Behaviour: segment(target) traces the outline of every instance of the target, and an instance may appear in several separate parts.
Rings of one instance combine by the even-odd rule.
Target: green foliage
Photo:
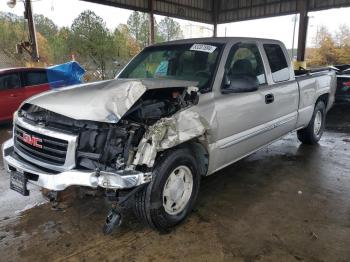
[[[350,30],[349,26],[345,25],[341,25],[335,35],[336,49],[336,55],[338,60],[338,64],[343,64],[350,63]]]
[[[94,12],[88,10],[81,13],[73,22],[71,28],[72,33],[71,38],[72,49],[85,63],[94,65],[101,79],[105,79],[107,77],[106,72],[108,65],[112,64],[114,58],[115,50],[113,47],[113,37],[107,28],[105,23],[101,17],[97,16]]]
[[[16,44],[18,43],[27,37],[26,29],[24,25],[24,19],[20,17],[10,13],[6,13],[0,12],[0,52],[1,52],[11,59],[16,66],[23,64],[27,57],[21,56],[16,54]]]
[[[149,42],[149,25],[148,14],[135,11],[130,15],[129,19],[128,17],[127,25],[130,33],[134,38],[141,46],[143,48],[147,46]]]
[[[118,27],[114,32],[114,41],[116,49],[116,56],[121,60],[117,62],[122,62],[126,63],[130,58],[131,57],[135,56],[140,50],[140,46],[134,41],[130,34],[129,27],[128,29],[127,25],[122,24],[118,26]]]
[[[183,34],[181,29],[180,24],[171,18],[167,17],[166,17],[160,21],[158,28],[159,35],[162,36],[160,37],[166,41],[168,41],[175,40],[183,38]]]
[[[64,63],[72,59],[72,54],[73,54],[71,46],[73,45],[73,40],[72,33],[69,28],[65,27],[61,27],[58,31],[53,37],[51,37],[50,45],[51,55],[51,60],[53,64],[57,64]]]
[[[50,19],[42,15],[34,15],[34,20],[36,28],[37,31],[40,32],[41,35],[47,39],[50,39],[54,37],[58,32],[58,28],[56,24]]]
[[[129,30],[128,26],[124,24],[120,24],[113,34],[113,39],[114,43],[115,53],[116,60],[114,61],[114,65],[112,73],[114,75],[121,70],[122,67],[129,61],[131,57],[135,56],[136,54],[140,52],[140,47],[139,43],[134,40],[129,31]]]
[[[35,15],[34,19],[36,27],[41,65],[49,65],[63,63],[72,60],[73,56],[88,72],[88,80],[95,80],[111,78],[134,56],[143,48],[147,46],[149,42],[149,19],[148,14],[137,12],[133,12],[128,19],[127,25],[121,24],[114,31],[110,31],[101,17],[97,16],[94,12],[88,10],[83,12],[75,19],[70,27],[64,27],[60,28],[50,19],[42,15]],[[8,13],[0,12],[0,51],[13,60],[17,66],[24,66],[30,64],[30,58],[26,53],[20,54],[16,54],[16,45],[20,42],[28,39],[27,26],[26,22],[23,17]],[[155,41],[160,42],[170,40],[178,39],[182,37],[182,32],[179,24],[170,18],[166,17],[161,20],[158,26],[155,21]]]
[[[130,15],[127,24],[128,28],[131,35],[140,45],[143,48],[147,46],[149,42],[149,19],[148,14],[135,11]],[[164,17],[158,24],[154,20],[155,28],[155,42],[161,42],[175,40],[183,38],[183,33],[181,29],[180,24],[173,19],[168,17]]]
[[[320,26],[317,31],[316,35],[313,40],[315,48],[307,48],[307,64],[312,67],[316,66],[320,66],[342,64],[350,63],[350,28],[345,25],[341,25],[338,30],[333,36],[325,26]]]

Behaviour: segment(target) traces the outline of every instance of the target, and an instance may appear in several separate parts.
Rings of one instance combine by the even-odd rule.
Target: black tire
[[[200,184],[200,173],[195,158],[188,149],[182,148],[178,149],[172,150],[163,153],[156,162],[153,172],[153,181],[135,195],[134,206],[134,213],[143,223],[163,233],[167,233],[172,228],[182,222],[189,214],[192,210],[198,195]],[[173,215],[168,213],[163,205],[163,192],[166,181],[167,182],[168,178],[172,172],[182,166],[188,167],[192,174],[192,191],[189,199],[183,210],[179,213]]]
[[[320,139],[321,138],[325,128],[326,111],[326,107],[324,102],[322,101],[318,101],[316,105],[311,119],[307,127],[304,128],[297,131],[297,135],[300,142],[311,145],[317,144]],[[321,121],[321,126],[318,132],[316,134],[314,129],[315,123],[315,119],[318,113],[322,114]]]

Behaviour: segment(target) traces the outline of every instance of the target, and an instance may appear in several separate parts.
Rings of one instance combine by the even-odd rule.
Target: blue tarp
[[[50,85],[51,88],[57,88],[59,87],[73,85],[82,83],[82,79],[85,73],[85,69],[78,63],[74,61],[62,64],[53,66],[47,68],[47,73],[48,81]]]

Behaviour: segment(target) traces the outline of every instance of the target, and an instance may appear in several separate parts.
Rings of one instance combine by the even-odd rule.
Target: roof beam
[[[153,13],[156,14],[205,23],[217,24],[234,22],[292,14],[298,13],[298,4],[299,0],[153,0]],[[133,10],[144,12],[151,12],[151,8],[148,0],[81,0],[89,2]],[[350,0],[309,0],[307,6],[307,12],[350,6]]]
[[[305,60],[305,53],[307,37],[308,25],[309,18],[308,15],[308,0],[298,0],[298,10],[300,14],[299,21],[299,31],[298,40],[297,57],[297,61],[301,62]]]

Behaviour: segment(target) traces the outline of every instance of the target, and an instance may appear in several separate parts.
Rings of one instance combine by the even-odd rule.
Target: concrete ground
[[[101,229],[108,207],[102,198],[94,197],[75,199],[73,204],[61,211],[53,211],[49,203],[27,209],[43,201],[39,192],[33,190],[30,198],[21,197],[8,189],[8,179],[1,166],[0,184],[0,261],[205,261],[350,261],[350,106],[336,106],[328,115],[327,130],[318,146],[302,146],[293,134],[209,177],[202,180],[200,195],[195,209],[188,219],[169,234],[161,235],[139,224],[130,213],[121,229],[110,236],[101,235]],[[0,134],[2,140],[9,136],[8,127],[3,127]],[[25,212],[17,212],[27,207]]]

